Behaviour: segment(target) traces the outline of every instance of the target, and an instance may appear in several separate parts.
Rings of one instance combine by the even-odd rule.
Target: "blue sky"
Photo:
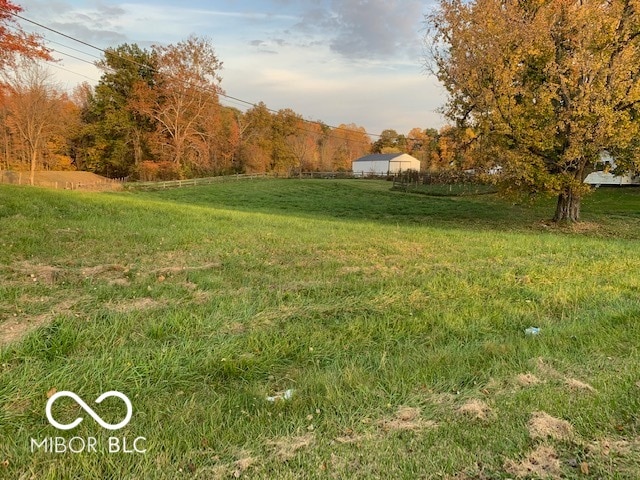
[[[17,0],[25,9],[25,17],[102,48],[123,43],[136,43],[141,46],[176,43],[192,34],[209,37],[223,63],[222,86],[227,94],[255,103],[263,101],[272,109],[291,108],[310,120],[321,120],[329,124],[356,123],[375,134],[389,127],[406,134],[412,127],[439,127],[445,122],[435,110],[445,101],[443,90],[434,78],[425,73],[422,64],[422,21],[432,2],[413,0],[274,0],[253,1],[225,0],[210,1],[186,0],[181,2],[164,0],[107,1],[87,0]],[[96,82],[101,73],[90,64],[71,58],[69,54],[93,62],[100,53],[49,32],[40,31],[57,51],[53,54],[62,61],[51,69],[61,83],[68,87],[84,81]],[[39,29],[22,22],[25,29],[39,31]]]

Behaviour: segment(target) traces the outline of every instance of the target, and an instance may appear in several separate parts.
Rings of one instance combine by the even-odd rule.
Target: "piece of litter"
[[[536,336],[534,335],[539,335],[540,331],[540,328],[536,327],[530,327],[524,330],[526,336],[527,335],[531,335]]]
[[[279,394],[277,394],[273,396],[268,396],[267,395],[266,400],[270,402],[275,402],[279,400],[289,400],[292,398],[294,389],[289,389],[284,392],[285,393]]]

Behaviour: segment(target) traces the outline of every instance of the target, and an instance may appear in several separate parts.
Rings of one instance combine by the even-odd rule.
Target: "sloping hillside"
[[[38,186],[66,189],[119,188],[120,182],[90,172],[80,171],[35,171],[34,184]],[[30,176],[29,172],[24,172],[2,171],[0,174],[0,183],[19,184],[30,184]]]

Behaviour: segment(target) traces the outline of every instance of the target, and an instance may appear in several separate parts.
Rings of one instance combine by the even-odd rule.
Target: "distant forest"
[[[309,121],[289,108],[273,112],[262,102],[243,111],[221,104],[221,62],[209,40],[193,36],[176,44],[143,49],[135,44],[125,44],[105,50],[104,57],[96,63],[103,73],[97,85],[80,84],[70,93],[57,86],[42,60],[30,58],[4,69],[0,102],[1,139],[0,170],[84,170],[115,178],[125,177],[143,180],[161,180],[241,173],[276,172],[290,175],[301,171],[349,171],[353,159],[372,152],[405,152],[421,160],[423,171],[469,167],[471,160],[465,148],[472,137],[468,131],[445,126],[442,130],[414,128],[407,135],[388,129],[373,141],[363,127],[348,122],[333,128],[320,121]]]

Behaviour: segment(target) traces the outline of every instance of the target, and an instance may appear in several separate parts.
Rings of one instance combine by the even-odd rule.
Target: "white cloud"
[[[333,0],[332,5],[337,35],[331,40],[331,49],[347,57],[368,58],[403,56],[408,52],[414,52],[419,43],[417,28],[422,18],[422,7],[421,2],[413,0]]]

